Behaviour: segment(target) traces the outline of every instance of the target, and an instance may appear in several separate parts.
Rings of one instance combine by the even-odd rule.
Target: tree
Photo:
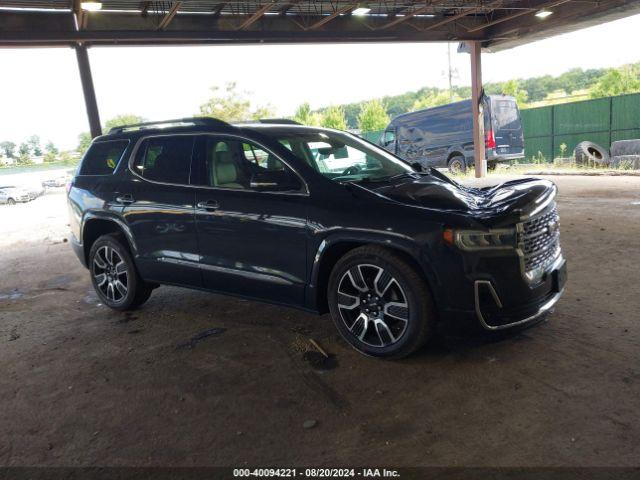
[[[29,143],[24,142],[19,145],[18,151],[18,163],[24,165],[32,163],[31,156],[31,147]]]
[[[390,120],[385,108],[379,100],[372,100],[362,105],[358,118],[358,127],[361,132],[369,132],[383,130],[388,124]]]
[[[448,90],[437,90],[426,93],[415,101],[411,109],[413,111],[434,107],[454,102],[461,99],[454,93],[452,98]]]
[[[273,109],[270,105],[262,106],[258,106],[252,109],[251,102],[246,96],[247,92],[237,92],[235,82],[230,82],[224,87],[224,91],[218,86],[210,87],[213,94],[209,100],[200,106],[200,111],[201,115],[218,119],[228,122],[235,122],[253,119],[265,118],[273,116]]]
[[[329,106],[323,113],[321,120],[321,124],[323,127],[339,129],[340,130],[346,130],[347,126],[344,109],[340,106]]]
[[[320,126],[321,122],[321,116],[316,112],[312,112],[309,104],[310,103],[306,102],[298,107],[293,117],[293,120],[301,124],[305,125],[316,126]]]
[[[46,162],[53,162],[57,160],[59,151],[58,149],[52,141],[48,141],[45,147],[45,151],[44,160]]]
[[[26,141],[26,143],[29,147],[30,151],[33,155],[34,156],[39,157],[43,155],[42,149],[40,143],[40,138],[39,136],[34,134]]]
[[[16,145],[14,142],[8,141],[4,141],[0,143],[0,151],[2,151],[7,158],[15,158],[15,151]]]
[[[520,82],[517,80],[509,80],[502,85],[502,94],[512,96],[516,99],[516,103],[521,107],[525,105],[528,99],[528,92],[520,88]]]
[[[103,131],[106,133],[112,128],[125,125],[137,124],[146,121],[143,117],[137,115],[131,114],[121,114],[106,121],[104,125]]]
[[[76,150],[80,155],[84,155],[84,154],[88,148],[92,140],[92,138],[89,132],[83,132],[78,135],[78,142],[79,142],[78,146]]]
[[[640,91],[640,73],[638,68],[633,68],[630,64],[617,69],[611,69],[597,81],[597,83],[591,88],[590,95],[591,98],[598,98],[619,95],[629,93],[634,93]]]

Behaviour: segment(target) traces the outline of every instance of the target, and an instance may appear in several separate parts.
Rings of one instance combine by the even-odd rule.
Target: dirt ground
[[[402,362],[379,361],[359,355],[338,338],[329,317],[177,288],[161,287],[141,310],[128,314],[115,313],[98,303],[85,271],[63,239],[66,232],[66,210],[63,191],[52,192],[27,205],[1,208],[0,295],[0,465],[257,466],[344,466],[348,465],[397,466],[636,466],[640,464],[640,293],[638,278],[640,259],[640,177],[552,177],[559,184],[563,250],[568,260],[570,278],[565,295],[548,321],[518,334],[501,337],[437,337],[424,351]],[[305,352],[310,337],[332,354],[329,364],[319,367]],[[313,428],[302,427],[309,419],[317,422]]]

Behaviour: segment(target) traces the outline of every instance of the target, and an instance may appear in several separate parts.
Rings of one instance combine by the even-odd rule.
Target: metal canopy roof
[[[36,46],[71,45],[81,41],[91,45],[220,44],[257,43],[451,41],[480,40],[483,46],[495,50],[508,48],[541,38],[640,13],[640,1],[606,0],[397,0],[352,1],[342,0],[175,0],[102,0],[102,11],[88,12],[81,9],[80,0],[2,0],[0,4],[0,46]],[[543,21],[534,14],[543,8],[554,13]],[[365,16],[351,13],[360,6],[371,9]]]

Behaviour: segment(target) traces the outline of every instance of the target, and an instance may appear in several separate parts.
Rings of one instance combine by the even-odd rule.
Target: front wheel
[[[424,279],[416,269],[399,255],[383,248],[372,246],[365,246],[353,250],[340,259],[332,270],[328,287],[328,301],[334,323],[345,340],[362,353],[376,357],[401,358],[409,355],[424,345],[434,329],[436,315],[430,292]]]
[[[7,204],[10,206],[12,206],[16,204],[16,202],[13,198],[9,198],[7,201]]]
[[[103,303],[113,309],[122,311],[135,309],[147,301],[151,294],[152,287],[141,279],[129,252],[118,236],[111,234],[100,236],[93,244],[89,256],[89,265],[92,283],[96,292]]]

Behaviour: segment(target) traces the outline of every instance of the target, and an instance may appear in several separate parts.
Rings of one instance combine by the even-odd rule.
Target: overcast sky
[[[299,104],[308,100],[314,108],[401,93],[427,86],[446,87],[447,44],[370,44],[366,45],[306,45],[116,48],[99,47],[89,50],[102,122],[120,113],[134,113],[151,120],[195,115],[208,96],[210,86],[236,80],[239,89],[251,92],[251,99],[258,104],[271,104],[280,115],[291,115]],[[88,128],[74,51],[70,49],[0,49],[0,141],[9,140],[19,143],[32,134],[38,133],[44,142],[51,140],[64,149],[76,147],[78,133]],[[497,53],[483,55],[483,80],[489,82],[551,74],[556,75],[575,67],[590,68],[609,67],[640,61],[640,51],[633,40],[640,30],[640,15]],[[459,85],[470,85],[468,54],[456,54],[457,44],[452,44],[452,61],[458,74],[453,83]]]

